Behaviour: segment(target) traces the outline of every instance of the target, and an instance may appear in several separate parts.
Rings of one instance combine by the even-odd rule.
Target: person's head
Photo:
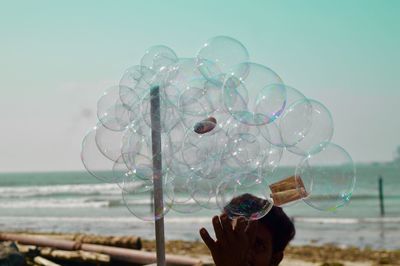
[[[255,239],[249,253],[248,260],[248,264],[254,266],[274,266],[279,264],[283,257],[283,253],[287,245],[295,237],[295,228],[293,223],[280,207],[272,206],[269,212],[263,217],[256,221],[258,224]],[[252,205],[251,208],[255,209],[264,207],[263,204],[270,204],[266,201],[249,194],[244,195],[240,196],[233,200],[226,206],[224,212],[231,217],[236,216],[231,213],[232,209],[237,210],[238,206],[248,206],[250,205],[242,202],[250,200]]]

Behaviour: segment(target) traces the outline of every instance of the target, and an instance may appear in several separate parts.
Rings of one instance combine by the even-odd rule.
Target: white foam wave
[[[82,222],[89,223],[93,222],[94,223],[110,223],[114,224],[119,223],[130,223],[133,221],[143,221],[133,216],[129,217],[44,217],[16,216],[6,216],[4,217],[0,217],[0,221],[21,220],[25,222],[65,222],[78,223]],[[180,224],[184,223],[191,224],[202,224],[211,222],[211,218],[207,216],[208,217],[169,217],[165,216],[165,223],[170,224]]]
[[[4,217],[0,217],[0,221],[17,220],[22,220],[25,222],[31,221],[34,222],[38,221],[45,222],[67,222],[78,223],[82,222],[89,223],[93,222],[110,223],[114,224],[119,223],[129,223],[133,221],[142,221],[134,216],[126,217],[34,217],[26,216],[22,217],[10,216],[6,216]],[[385,217],[381,218],[365,218],[361,219],[345,218],[332,218],[334,219],[326,218],[296,218],[295,222],[320,223],[341,224],[345,223],[349,224],[358,223],[396,223],[396,224],[400,222],[400,217]],[[170,224],[203,224],[211,222],[211,216],[185,217],[172,217],[167,215],[165,218],[165,223]]]
[[[47,196],[61,194],[67,194],[90,195],[96,194],[103,195],[115,195],[121,193],[121,189],[115,184],[81,184],[79,185],[64,185],[42,186],[32,186],[10,187],[0,187],[0,198],[19,198],[39,196]]]
[[[84,199],[66,199],[62,200],[54,199],[46,200],[36,200],[22,201],[0,202],[0,208],[22,209],[31,208],[100,208],[109,207],[110,203],[111,202],[103,200],[95,201],[88,201]]]
[[[382,217],[360,218],[317,218],[299,217],[295,217],[294,220],[295,222],[308,223],[329,224],[350,224],[369,223],[400,223],[400,217]]]

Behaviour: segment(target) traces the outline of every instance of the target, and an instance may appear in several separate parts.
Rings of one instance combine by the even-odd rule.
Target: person
[[[283,258],[285,249],[289,242],[294,238],[295,232],[295,228],[293,223],[280,207],[273,206],[267,214],[258,220],[249,220],[249,217],[243,216],[236,217],[230,211],[237,210],[238,206],[244,206],[249,204],[243,204],[243,198],[252,199],[252,203],[257,202],[268,202],[248,194],[237,197],[233,200],[224,208],[224,212],[219,216],[213,216],[212,221],[213,227],[215,232],[216,240],[213,239],[205,228],[200,228],[200,235],[210,251],[216,266],[274,266],[279,265]]]

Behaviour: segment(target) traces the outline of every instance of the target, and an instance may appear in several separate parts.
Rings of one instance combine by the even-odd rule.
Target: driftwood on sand
[[[108,256],[113,260],[143,265],[150,264],[156,262],[156,253],[123,248],[93,244],[88,244],[70,240],[59,239],[36,235],[37,236],[19,234],[5,233],[0,233],[0,241],[14,241],[24,245],[31,245],[66,251],[83,251],[88,252],[95,256],[94,254],[103,254]],[[167,255],[166,258],[167,265],[202,265],[202,262],[198,259],[185,256],[175,255]],[[70,252],[69,256],[73,256]],[[67,256],[67,253],[63,254]]]

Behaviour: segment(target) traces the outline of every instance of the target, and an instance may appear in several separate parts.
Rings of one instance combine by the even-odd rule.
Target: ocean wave
[[[329,224],[350,224],[371,223],[400,223],[400,217],[380,217],[358,218],[333,218],[301,217],[294,217],[294,222],[307,223]]]
[[[34,198],[26,199],[0,200],[0,208],[16,209],[33,208],[111,208],[124,206],[125,208],[125,203],[120,195],[115,196],[89,197],[81,197],[71,198],[71,197],[62,199],[56,198]],[[141,206],[144,208],[152,204],[152,200],[149,198],[130,198],[128,202],[129,205]],[[184,203],[189,204],[187,205],[195,204],[195,200],[190,200]],[[179,202],[182,202],[182,199],[175,199]]]
[[[40,200],[18,201],[14,201],[0,202],[0,208],[22,209],[31,208],[102,208],[109,207],[112,201],[103,200],[93,201],[88,200],[84,199],[66,199],[62,200],[56,199],[48,199],[44,200]],[[116,205],[115,203],[112,204]]]
[[[43,186],[32,186],[10,187],[0,187],[0,198],[17,198],[34,197],[43,196],[66,195],[112,195],[121,194],[121,189],[115,184],[81,184],[79,185],[65,185]]]
[[[30,221],[53,222],[57,222],[61,221],[68,222],[77,222],[75,223],[84,222],[89,223],[87,222],[116,223],[128,223],[134,220],[141,221],[137,218],[133,216],[129,217],[126,216],[122,217],[42,217],[20,216],[7,216],[3,217],[0,217],[0,221],[17,220]],[[386,217],[354,218],[315,218],[297,217],[294,219],[295,223],[300,222],[304,223],[335,224],[349,224],[372,223],[393,223],[397,224],[400,223],[400,217]],[[209,223],[211,220],[211,216],[197,216],[181,217],[166,215],[165,218],[165,223],[174,224],[200,224]]]

